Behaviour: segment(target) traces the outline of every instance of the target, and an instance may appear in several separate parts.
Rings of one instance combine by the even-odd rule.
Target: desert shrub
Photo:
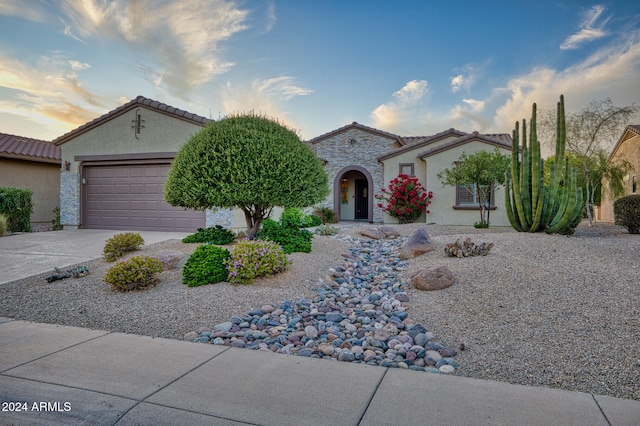
[[[8,230],[15,232],[31,232],[31,217],[33,209],[32,198],[32,191],[28,189],[23,189],[7,187],[2,187],[0,190],[0,212],[6,216],[8,223]]]
[[[8,219],[4,214],[0,213],[0,236],[2,236],[8,229]]]
[[[478,222],[474,222],[474,228],[481,229],[485,228],[489,228],[490,224],[489,222],[484,222],[476,221]]]
[[[226,249],[210,244],[203,244],[196,249],[187,260],[182,271],[182,283],[190,287],[194,287],[203,285],[216,283],[227,280],[228,273],[224,263],[230,256],[230,252]]]
[[[314,210],[313,214],[321,219],[321,222],[324,224],[332,223],[336,223],[337,220],[336,216],[335,211],[330,208],[326,207],[319,207],[315,209]]]
[[[181,241],[184,243],[203,243],[207,242],[219,245],[224,245],[232,242],[235,238],[235,234],[219,225],[215,225],[214,227],[209,227],[205,229],[199,228],[196,233],[186,237]]]
[[[285,253],[281,247],[276,243],[272,241],[252,240],[242,240],[236,244],[230,258],[224,261],[228,271],[229,279],[229,283],[246,284],[250,283],[257,277],[273,275],[286,269],[289,263]]]
[[[626,228],[630,234],[640,234],[640,195],[634,194],[616,199],[613,204],[615,223],[616,225],[620,225]]]
[[[293,226],[302,227],[305,214],[300,208],[295,208],[287,207],[283,212],[280,218],[281,222],[288,222]]]
[[[142,236],[138,233],[125,232],[125,233],[117,234],[107,240],[103,252],[105,260],[112,262],[123,256],[127,252],[139,249],[144,243]]]
[[[160,272],[164,269],[159,259],[147,256],[133,256],[131,258],[118,262],[107,270],[104,281],[109,284],[115,289],[121,291],[129,291],[142,289],[146,288],[155,283],[157,278],[155,274]]]
[[[305,215],[303,219],[302,226],[302,227],[306,228],[310,227],[314,227],[318,226],[322,224],[322,219],[319,217],[315,215]]]
[[[338,229],[336,227],[329,225],[321,225],[316,228],[315,233],[319,235],[329,236],[330,235],[334,235],[338,233]]]
[[[52,230],[55,231],[61,230],[63,229],[63,225],[61,223],[61,214],[60,207],[56,207],[53,209],[54,217],[52,220]]]
[[[314,235],[307,230],[301,229],[293,223],[284,218],[281,224],[270,219],[263,221],[262,228],[258,234],[258,237],[263,240],[269,240],[275,242],[280,245],[286,254],[290,254],[294,252],[311,252],[311,241]]]

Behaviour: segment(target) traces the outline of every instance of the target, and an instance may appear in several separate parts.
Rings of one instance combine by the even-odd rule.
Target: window
[[[399,166],[399,174],[404,174],[411,177],[415,176],[414,171],[414,163],[401,163]]]
[[[472,184],[473,185],[457,185],[456,190],[456,206],[453,208],[462,209],[479,209],[479,203],[477,191],[476,186]],[[494,191],[492,188],[489,199],[490,203],[490,209],[495,209],[495,202]]]
[[[349,183],[348,179],[341,179],[340,187],[341,195],[341,204],[348,204],[348,189]]]

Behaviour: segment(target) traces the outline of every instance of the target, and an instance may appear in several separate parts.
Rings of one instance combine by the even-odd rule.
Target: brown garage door
[[[205,228],[205,213],[201,211],[186,210],[171,206],[164,201],[164,185],[170,166],[169,164],[144,164],[140,165],[89,166],[84,169],[86,199],[85,228],[102,229],[175,231],[193,232],[198,228]]]

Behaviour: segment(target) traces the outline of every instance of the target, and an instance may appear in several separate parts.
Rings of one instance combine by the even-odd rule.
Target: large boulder
[[[431,242],[429,234],[423,227],[415,231],[405,243],[401,249],[399,255],[401,259],[405,260],[413,258],[435,250],[436,246]]]
[[[178,264],[184,259],[182,258],[188,257],[183,253],[179,251],[162,251],[153,256],[159,260],[163,265],[163,270],[168,270],[175,269]]]
[[[411,281],[416,289],[426,291],[440,290],[451,286],[454,282],[454,277],[448,267],[444,266],[440,266],[438,267],[429,267],[415,274],[411,277]]]

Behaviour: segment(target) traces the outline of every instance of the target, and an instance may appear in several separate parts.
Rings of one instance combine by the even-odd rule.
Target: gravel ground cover
[[[528,385],[541,386],[640,400],[640,268],[638,261],[640,238],[612,225],[580,226],[573,236],[519,233],[507,228],[482,229],[425,225],[438,249],[411,261],[401,276],[404,280],[425,266],[449,266],[455,278],[455,285],[433,293],[409,289],[410,301],[406,303],[410,320],[422,324],[447,346],[465,348],[457,354],[457,375]],[[181,272],[177,270],[163,272],[157,285],[145,291],[126,293],[115,292],[101,280],[110,264],[100,259],[86,263],[92,272],[89,276],[47,283],[44,274],[0,285],[0,316],[25,320],[177,339],[203,327],[210,327],[268,303],[276,304],[301,297],[312,297],[319,278],[325,276],[329,268],[342,264],[349,244],[341,239],[315,236],[312,254],[294,253],[290,270],[274,277],[259,279],[249,286],[233,286],[227,283],[191,288],[181,284]],[[494,247],[487,257],[449,258],[443,253],[445,244],[468,237],[475,242],[494,242]],[[197,245],[170,241],[147,246],[135,254],[149,255],[168,250],[191,254]],[[424,223],[396,227],[406,237]],[[341,232],[358,238],[360,227],[351,227]]]

